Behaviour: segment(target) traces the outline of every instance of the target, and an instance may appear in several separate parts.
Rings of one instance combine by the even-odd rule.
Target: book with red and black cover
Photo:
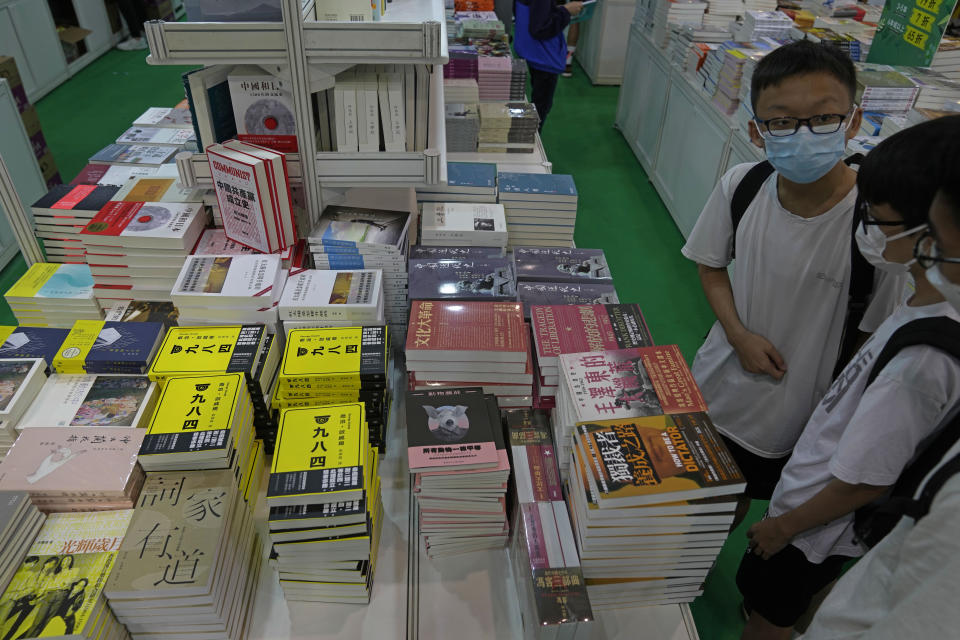
[[[469,388],[408,392],[406,401],[408,451],[409,467],[411,471],[429,471],[449,469],[476,469],[496,466],[500,463],[492,429],[502,427],[491,424],[489,411],[482,389]]]
[[[270,173],[267,169],[265,161],[227,148],[222,145],[211,145],[206,149],[212,178],[225,233],[230,239],[264,253],[270,253],[286,246],[277,232],[277,226],[272,199]]]
[[[405,354],[409,362],[461,360],[466,361],[525,363],[528,357],[527,348],[526,325],[523,319],[522,307],[519,303],[475,301],[427,301],[413,300],[411,307]]]
[[[33,215],[72,217],[77,218],[92,218],[112,197],[120,187],[89,184],[78,185],[58,185],[53,188],[45,195],[32,204]]]
[[[608,304],[604,305],[574,305],[532,306],[531,311],[531,323],[540,367],[557,367],[559,354],[652,346],[654,341],[638,304]]]

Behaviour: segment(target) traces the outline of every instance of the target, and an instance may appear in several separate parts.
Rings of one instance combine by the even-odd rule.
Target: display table
[[[723,113],[712,104],[711,99],[697,84],[694,78],[671,63],[667,56],[642,31],[639,26],[633,25],[630,30],[625,71],[617,108],[616,124],[640,162],[684,237],[689,234],[718,179],[731,167],[741,162],[756,162],[764,159],[762,151],[750,143],[746,133],[733,118]]]
[[[410,487],[405,451],[406,440],[404,394],[405,378],[399,364],[395,364],[393,374],[394,393],[388,435],[387,453],[380,464],[385,520],[379,551],[372,598],[369,606],[286,602],[279,585],[276,569],[264,559],[249,639],[254,640],[426,640],[521,640],[523,636],[518,598],[506,548],[436,560],[428,559],[418,528],[417,506]],[[635,640],[641,628],[644,640],[698,640],[698,635],[687,604],[605,611],[598,619],[602,624],[594,639]],[[262,494],[257,509],[261,535],[265,535],[266,506]]]
[[[537,173],[552,173],[552,163],[549,162],[539,132],[536,136],[536,144],[533,153],[492,153],[470,152],[447,152],[446,157],[448,162],[468,162],[495,163],[498,167],[498,171],[503,172]]]

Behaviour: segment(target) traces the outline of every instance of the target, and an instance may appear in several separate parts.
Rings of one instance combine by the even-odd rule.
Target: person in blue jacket
[[[583,2],[576,0],[558,6],[554,0],[515,0],[514,12],[515,18],[514,45],[516,53],[527,61],[532,85],[532,100],[539,114],[541,130],[551,107],[559,75],[565,71],[567,47],[563,32],[573,17],[581,13]]]

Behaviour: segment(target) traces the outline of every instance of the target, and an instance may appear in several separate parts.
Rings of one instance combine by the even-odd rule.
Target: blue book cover
[[[191,88],[190,87],[189,76],[198,70],[195,70],[182,74],[181,78],[188,104],[195,136],[198,145],[202,150],[209,141],[202,141],[201,139],[196,110]]]
[[[515,270],[518,281],[565,282],[578,282],[587,281],[607,283],[613,283],[612,275],[603,251],[599,249],[587,249],[556,247],[515,247],[514,252]]]
[[[498,174],[498,185],[500,194],[521,194],[565,197],[576,198],[577,192],[572,176],[565,174],[537,174],[502,172]]]
[[[614,285],[594,282],[517,282],[518,300],[523,303],[525,317],[530,318],[530,306],[535,305],[573,305],[596,304],[618,304],[619,300]]]
[[[428,259],[435,260],[472,258],[476,259],[489,258],[500,258],[504,256],[504,250],[499,247],[447,246],[428,246],[416,245],[410,248],[410,259]]]
[[[411,300],[468,300],[515,301],[517,295],[515,278],[511,261],[507,258],[489,258],[485,259],[437,260],[411,259],[409,266],[409,296]]]
[[[5,338],[0,346],[0,358],[44,358],[48,365],[51,366],[54,358],[63,342],[69,333],[69,329],[25,326],[14,327],[12,332]],[[0,335],[5,332],[11,327],[0,327]]]
[[[107,321],[85,359],[84,368],[87,373],[145,373],[149,367],[156,348],[165,330],[163,324],[158,322],[115,322]]]
[[[463,188],[467,187],[478,188],[495,188],[497,179],[497,164],[488,163],[448,162],[447,167],[447,184],[449,188]]]

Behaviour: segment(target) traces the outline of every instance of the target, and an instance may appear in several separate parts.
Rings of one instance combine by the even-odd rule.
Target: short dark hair
[[[790,77],[812,73],[826,73],[833,76],[848,90],[851,104],[856,96],[856,70],[851,59],[840,50],[832,47],[815,44],[804,39],[786,44],[772,51],[761,59],[753,73],[751,81],[751,104],[754,114],[760,92],[769,87],[778,85],[784,80]]]
[[[942,155],[942,161],[939,174],[938,187],[939,194],[946,200],[951,210],[951,216],[955,225],[960,226],[960,141],[955,137],[949,141],[944,141],[946,149]],[[960,121],[960,115],[940,118],[937,120],[948,120],[954,123]]]
[[[957,161],[955,150],[960,144],[960,115],[933,119],[905,129],[884,140],[865,156],[857,176],[859,198],[868,204],[887,204],[902,216],[908,228],[927,223],[930,207],[938,188],[947,191],[951,189],[957,197],[956,202],[960,205],[960,172],[954,167]],[[955,176],[952,184],[946,175],[951,173]]]

